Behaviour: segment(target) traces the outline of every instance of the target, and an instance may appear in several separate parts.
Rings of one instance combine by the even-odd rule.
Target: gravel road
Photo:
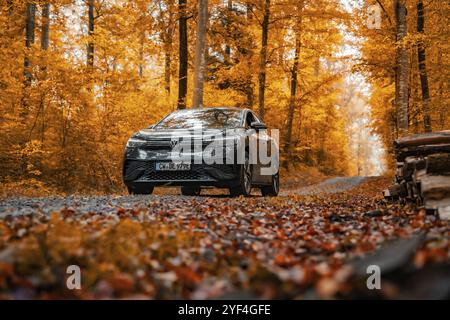
[[[161,208],[169,206],[176,199],[178,204],[184,205],[189,209],[189,201],[193,198],[176,195],[153,195],[149,196],[141,195],[130,195],[122,196],[118,195],[100,196],[78,196],[57,197],[43,197],[37,198],[17,197],[0,200],[0,219],[10,215],[24,215],[36,213],[48,214],[66,208],[72,210],[77,213],[86,213],[93,212],[106,214],[117,212],[117,208],[131,209],[136,208],[145,208],[150,206],[161,206]],[[352,188],[361,183],[365,179],[362,177],[336,177],[324,181],[318,184],[291,191],[284,190],[281,194],[282,198],[290,193],[297,193],[301,195],[309,195],[321,193],[334,193],[343,192]],[[200,201],[211,197],[215,197],[220,201],[233,203],[234,199],[223,195],[206,196],[198,197]]]
[[[353,177],[337,177],[326,180],[318,184],[312,185],[308,187],[300,189],[297,194],[304,195],[308,195],[320,193],[337,193],[346,191],[351,189],[363,182],[365,178],[358,176]]]

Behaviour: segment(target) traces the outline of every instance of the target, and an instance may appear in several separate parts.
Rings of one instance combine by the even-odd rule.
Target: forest
[[[369,175],[389,171],[392,167],[392,141],[401,134],[441,130],[449,127],[449,87],[448,2],[423,0],[340,1],[336,0],[210,0],[206,3],[188,0],[139,0],[133,1],[73,0],[35,1],[7,0],[1,2],[0,29],[0,133],[0,180],[5,190],[32,188],[45,192],[116,192],[121,190],[121,164],[124,145],[131,133],[150,125],[175,109],[193,107],[197,30],[199,19],[198,5],[207,3],[203,63],[204,85],[204,106],[228,106],[245,107],[255,110],[270,127],[281,130],[280,155],[292,170],[299,165],[316,168],[327,175]],[[379,19],[376,28],[369,26],[371,19]]]
[[[450,166],[449,25],[450,1],[437,0],[1,0],[0,5],[0,299],[360,299],[450,299]],[[270,128],[279,129],[280,172],[269,176],[272,185],[252,185],[244,163],[239,178],[249,177],[247,193],[223,194],[222,190],[195,190],[189,194],[168,189],[127,194],[123,179],[125,146],[132,134],[154,124],[172,111],[208,107],[230,107],[251,109]]]

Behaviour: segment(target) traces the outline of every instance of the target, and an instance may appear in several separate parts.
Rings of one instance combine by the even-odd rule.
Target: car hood
[[[191,139],[203,139],[214,138],[216,135],[221,134],[229,136],[238,136],[243,134],[243,129],[212,130],[202,130],[204,131],[197,130],[175,129],[166,130],[148,129],[144,129],[135,133],[132,138],[136,139],[145,140],[149,140],[166,139],[188,137]]]

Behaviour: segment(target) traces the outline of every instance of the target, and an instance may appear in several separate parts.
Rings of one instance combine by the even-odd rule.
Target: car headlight
[[[127,142],[126,147],[129,148],[137,147],[142,145],[146,142],[138,139],[132,138],[130,138]]]

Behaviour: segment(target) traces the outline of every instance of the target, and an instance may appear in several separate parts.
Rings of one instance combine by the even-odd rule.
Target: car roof
[[[219,110],[226,110],[237,111],[250,110],[246,108],[228,107],[225,106],[221,107],[210,107],[206,106],[202,108],[189,108],[185,109],[175,110],[175,112],[182,111],[180,112],[187,111],[202,111],[214,109]]]
[[[201,108],[192,108],[182,109],[176,110],[170,113],[171,114],[181,113],[188,112],[193,112],[200,111],[198,112],[212,110],[217,110],[232,111],[239,112],[241,117],[243,117],[247,112],[251,112],[253,111],[247,108],[227,107],[206,107],[208,106]]]
[[[175,110],[168,114],[157,123],[158,124],[168,117],[173,114],[185,112],[198,111],[204,111],[214,109],[219,110],[223,110],[238,111],[242,114],[240,114],[241,120],[241,126],[244,119],[243,114],[249,112],[253,112],[251,109],[247,108],[227,107],[226,106],[220,107],[207,107],[207,106],[203,108],[191,108],[181,109]]]

